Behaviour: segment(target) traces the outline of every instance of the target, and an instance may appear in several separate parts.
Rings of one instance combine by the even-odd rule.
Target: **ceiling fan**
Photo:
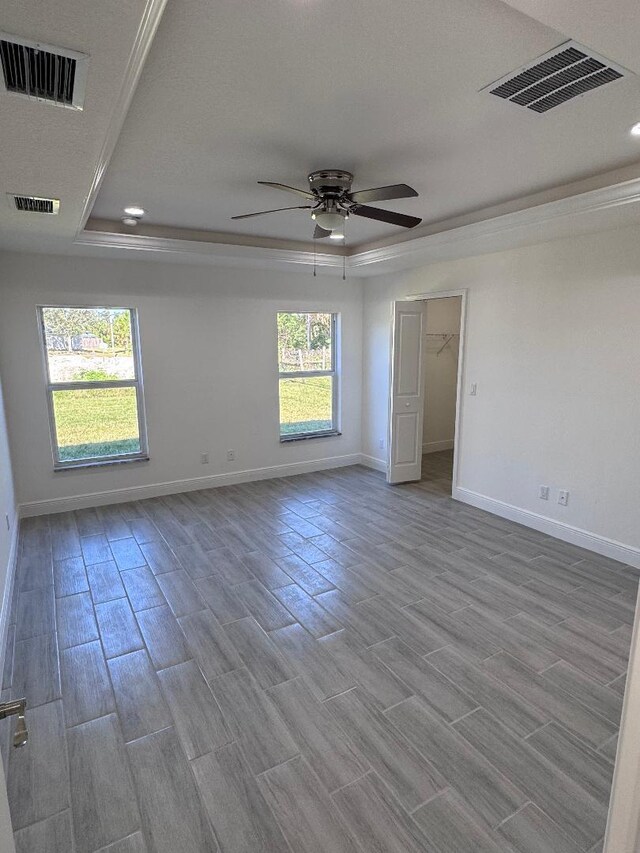
[[[259,181],[258,183],[295,194],[310,202],[304,205],[276,209],[230,217],[237,220],[288,210],[311,210],[311,217],[315,222],[314,239],[327,238],[344,239],[344,223],[350,215],[358,216],[408,228],[416,227],[422,220],[416,217],[369,206],[368,202],[401,198],[418,197],[418,193],[406,184],[401,184],[351,192],[353,175],[347,171],[332,169],[312,172],[308,176],[310,190],[303,190],[275,182]]]

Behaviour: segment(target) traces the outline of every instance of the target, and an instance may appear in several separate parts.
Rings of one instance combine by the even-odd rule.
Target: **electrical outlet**
[[[233,450],[228,450],[227,453],[227,461],[231,462],[236,460],[235,459],[235,451]]]
[[[560,490],[558,494],[558,504],[564,506],[568,506],[569,496],[569,491],[565,490]]]
[[[201,459],[201,464],[209,464],[209,453],[207,452],[202,452],[200,457]]]
[[[382,438],[380,438],[378,444],[379,449],[384,449],[385,445],[385,440]]]
[[[550,487],[546,485],[540,485],[539,490],[539,498],[543,500],[549,500]]]
[[[477,383],[472,383],[470,387],[470,392],[469,392],[471,396],[477,396]]]

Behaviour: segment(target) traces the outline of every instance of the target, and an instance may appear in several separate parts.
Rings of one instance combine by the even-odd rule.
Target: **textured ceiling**
[[[419,216],[431,223],[640,160],[640,144],[628,136],[628,127],[639,119],[640,78],[631,77],[590,93],[540,117],[477,91],[573,35],[550,29],[498,0],[272,0],[172,0],[165,13],[92,215],[104,219],[118,219],[124,206],[133,202],[146,207],[150,224],[296,240],[308,240],[312,228],[305,211],[290,212],[238,223],[229,221],[232,215],[298,203],[295,197],[256,185],[257,180],[274,180],[302,187],[311,169],[335,167],[353,171],[357,188],[407,181],[419,191],[420,198],[387,203],[387,207]],[[351,218],[348,243],[359,244],[401,233],[397,227]]]
[[[607,2],[600,0],[503,0],[506,4],[524,13],[564,32],[571,32],[574,38],[595,48],[604,55],[615,56],[618,62],[640,75],[640,46],[638,36],[640,32],[640,4],[635,0],[611,0]]]
[[[630,0],[448,0],[170,0],[162,20],[93,211],[94,220],[118,220],[125,204],[142,204],[148,211],[147,228],[197,229],[229,243],[308,242],[312,228],[303,211],[235,223],[231,215],[297,203],[296,197],[258,186],[257,180],[273,180],[304,187],[308,171],[332,166],[355,172],[355,189],[406,181],[416,187],[421,197],[380,205],[422,217],[425,225],[411,232],[353,217],[349,224],[349,247],[400,241],[449,226],[441,224],[456,216],[486,217],[490,206],[517,199],[516,206],[531,204],[525,197],[545,190],[550,198],[570,182],[640,162],[640,142],[627,131],[640,117],[640,77],[631,76],[539,117],[477,91],[571,37],[639,73],[640,3]],[[114,110],[127,91],[127,69],[140,28],[154,0],[110,0],[109,4],[88,5],[78,0],[4,0],[0,25],[4,31],[90,54],[84,112],[74,112],[13,97],[0,88],[0,249],[71,252],[97,167],[119,129]],[[58,217],[30,216],[12,211],[5,192],[57,196],[63,203]]]
[[[82,0],[3,0],[1,7],[0,28],[7,33],[86,53],[90,55],[84,110],[75,111],[10,95],[6,92],[0,72],[0,246],[21,249],[66,247],[74,237],[107,131],[114,103],[121,87],[127,63],[145,6],[144,0],[111,0],[107,3],[88,4]],[[15,212],[4,193],[57,197],[62,201],[59,216],[30,215]]]

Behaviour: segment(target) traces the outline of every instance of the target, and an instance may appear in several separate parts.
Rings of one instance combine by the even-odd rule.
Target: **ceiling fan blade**
[[[311,205],[306,205],[302,206],[295,206],[269,210],[253,213],[243,215],[239,215],[231,217],[231,219],[236,220],[244,219],[263,215],[274,212],[278,212],[292,210],[307,209],[311,209],[314,207]]]
[[[316,197],[311,192],[288,186],[280,183],[274,182],[258,181],[259,185],[269,186],[278,189],[293,193],[305,199],[313,199]]]
[[[394,185],[352,192],[347,196],[353,201],[359,203],[366,203],[399,198],[418,197],[418,192],[405,184]]]
[[[351,214],[400,226],[407,228],[413,228],[421,223],[421,218],[381,209],[364,205],[359,205],[350,211]]]
[[[318,225],[316,225],[313,235],[313,239],[320,239],[325,238],[331,236],[332,231],[324,229]]]

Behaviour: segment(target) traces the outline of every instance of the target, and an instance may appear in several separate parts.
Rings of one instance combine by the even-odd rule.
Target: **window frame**
[[[301,309],[278,309],[276,313],[276,341],[278,329],[278,315],[283,314],[329,314],[331,318],[331,370],[299,371],[280,371],[279,354],[277,352],[278,380],[278,416],[279,438],[280,443],[337,436],[341,436],[340,421],[340,372],[339,365],[340,349],[338,340],[340,331],[340,316],[338,312],[323,310]],[[296,433],[283,435],[280,431],[282,424],[280,418],[280,381],[284,379],[324,377],[329,375],[332,379],[332,394],[331,398],[332,412],[332,425],[330,429]]]
[[[64,304],[45,304],[37,306],[38,321],[43,362],[49,422],[49,429],[54,471],[61,471],[78,468],[106,466],[131,462],[148,461],[149,459],[141,352],[137,309],[126,305],[116,306],[76,305]],[[50,374],[44,315],[44,310],[49,308],[62,309],[103,310],[113,310],[119,308],[129,311],[130,317],[133,364],[134,375],[132,379],[88,381],[52,382]],[[108,456],[87,457],[79,460],[61,460],[60,456],[55,416],[53,392],[58,391],[65,391],[113,388],[132,387],[136,390],[137,415],[140,450],[136,453],[120,454]]]

